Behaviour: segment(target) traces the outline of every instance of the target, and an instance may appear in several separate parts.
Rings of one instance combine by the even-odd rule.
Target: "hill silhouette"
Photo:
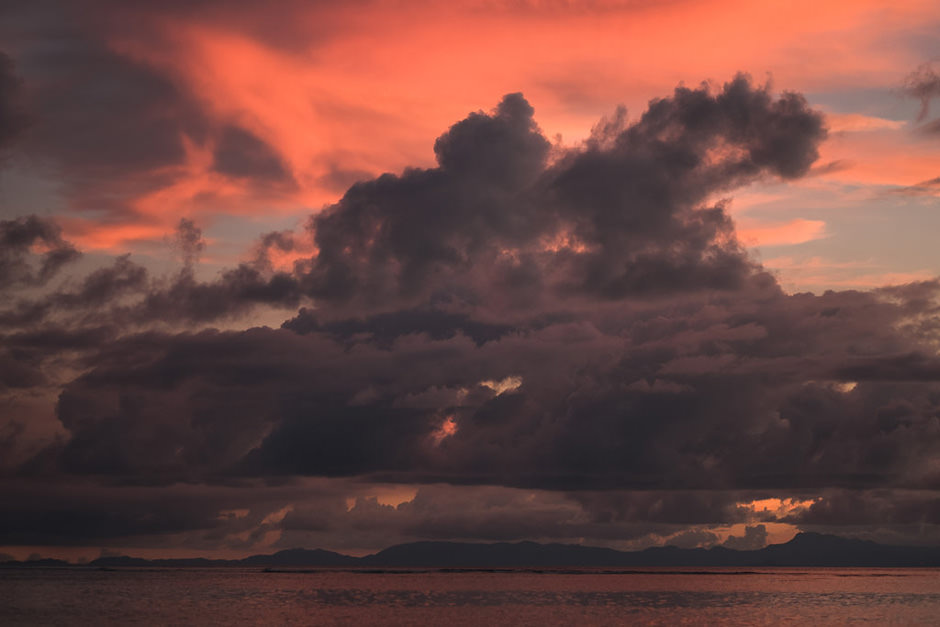
[[[725,567],[940,567],[940,547],[895,546],[825,534],[802,532],[786,543],[770,545],[758,550],[738,550],[722,547],[685,549],[673,546],[655,547],[633,552],[578,545],[525,542],[492,544],[426,541],[395,545],[372,555],[357,557],[320,549],[291,549],[234,560],[222,560],[199,558],[150,560],[125,556],[102,557],[90,562],[87,566],[103,568],[138,567],[258,567],[280,569],[335,567],[359,568],[451,568],[594,567]],[[25,562],[5,562],[2,566],[69,566],[66,562],[45,559]]]

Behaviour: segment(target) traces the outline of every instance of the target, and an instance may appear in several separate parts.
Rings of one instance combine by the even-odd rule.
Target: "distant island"
[[[940,567],[940,547],[895,546],[831,535],[802,532],[786,543],[767,546],[758,550],[735,550],[722,547],[687,549],[670,546],[648,548],[640,551],[628,552],[606,548],[564,544],[543,544],[528,542],[488,544],[426,541],[396,545],[371,555],[355,557],[320,549],[290,549],[267,555],[256,555],[236,560],[224,560],[201,558],[171,559],[147,559],[125,556],[101,557],[81,566],[94,568],[209,567],[254,567],[276,569],[330,568],[343,567],[354,569],[395,568],[592,568],[682,567]],[[0,562],[0,567],[77,567],[67,562],[53,559]]]

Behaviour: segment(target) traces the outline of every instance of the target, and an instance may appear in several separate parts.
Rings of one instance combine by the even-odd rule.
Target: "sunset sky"
[[[0,4],[0,558],[39,555],[80,560],[107,554],[233,557],[299,546],[362,554],[413,539],[567,542],[635,549],[653,545],[759,547],[809,529],[894,543],[940,544],[940,54],[940,18],[935,1],[710,1],[278,1],[8,0]]]

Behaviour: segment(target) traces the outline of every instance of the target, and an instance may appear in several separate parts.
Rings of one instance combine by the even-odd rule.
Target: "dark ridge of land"
[[[758,550],[736,550],[720,547],[705,549],[684,549],[673,546],[655,547],[632,553],[603,548],[558,544],[538,544],[533,542],[480,544],[441,542],[420,542],[394,546],[361,559],[362,566],[490,568],[511,567],[769,567],[777,566],[818,567],[940,567],[940,547],[893,546],[867,541],[814,533],[800,533],[787,543],[768,546]]]
[[[574,568],[703,567],[940,567],[940,547],[895,546],[831,535],[803,532],[784,544],[770,545],[758,550],[736,550],[720,547],[705,549],[684,549],[673,546],[655,547],[633,552],[589,546],[527,542],[490,544],[428,541],[396,545],[371,555],[354,557],[326,550],[290,549],[267,555],[257,555],[237,560],[221,560],[201,558],[150,560],[125,556],[101,557],[84,566],[100,568],[122,568],[261,567],[272,571],[325,568],[368,569],[377,572],[390,568],[428,568],[443,572],[467,569]],[[43,559],[0,563],[7,567],[76,567],[62,560]]]

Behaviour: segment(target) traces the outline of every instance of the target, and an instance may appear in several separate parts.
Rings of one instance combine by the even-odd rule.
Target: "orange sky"
[[[394,2],[382,0],[358,3],[250,5],[181,13],[154,12],[147,6],[116,13],[104,39],[113,51],[158,70],[195,99],[215,126],[236,125],[253,133],[276,153],[296,184],[264,185],[212,171],[212,154],[218,137],[184,137],[186,161],[168,173],[167,183],[123,198],[134,211],[105,223],[78,205],[65,222],[68,235],[83,248],[119,253],[166,236],[182,216],[196,220],[212,237],[212,226],[230,215],[253,222],[257,232],[302,222],[302,217],[337,199],[348,184],[359,178],[413,166],[433,166],[433,139],[470,111],[491,108],[505,92],[523,91],[546,135],[570,146],[585,137],[594,123],[622,102],[637,117],[649,99],[667,95],[678,83],[724,82],[741,70],[780,89],[801,91],[830,116],[831,137],[822,149],[820,177],[788,185],[810,191],[813,201],[792,202],[786,210],[746,212],[743,204],[730,204],[746,245],[769,247],[798,245],[840,235],[839,227],[812,210],[823,204],[851,212],[859,198],[858,190],[910,186],[940,174],[940,142],[923,140],[912,131],[917,104],[896,96],[894,104],[874,103],[864,96],[874,90],[889,99],[912,70],[930,59],[924,44],[937,10],[931,1],[759,2],[732,0],[653,2]],[[806,252],[816,259],[830,256],[825,247]],[[924,267],[891,267],[883,271],[910,272]],[[940,271],[940,260],[927,260],[920,264]],[[245,232],[240,248],[248,255],[250,237]]]
[[[434,140],[473,111],[489,111],[508,93],[523,92],[556,156],[581,145],[596,124],[625,105],[629,121],[637,121],[653,98],[668,97],[678,85],[719,87],[743,71],[776,92],[796,91],[825,116],[829,132],[809,173],[794,180],[764,179],[718,193],[702,202],[728,209],[739,240],[788,292],[867,289],[940,277],[940,254],[934,240],[940,228],[940,132],[940,108],[923,118],[920,103],[903,92],[912,71],[940,62],[940,14],[936,0],[765,0],[480,0],[445,2],[422,0],[132,2],[123,0],[90,0],[0,21],[1,63],[9,57],[38,122],[23,134],[23,153],[0,154],[0,201],[10,219],[33,214],[61,226],[64,238],[88,255],[36,290],[80,289],[80,274],[111,265],[118,254],[147,269],[148,286],[174,276],[208,280],[242,260],[259,259],[259,272],[288,269],[317,253],[308,217],[335,202],[356,182],[390,172],[435,167]],[[295,510],[301,519],[305,501],[338,503],[334,519],[353,524],[369,503],[396,508],[416,502],[420,485],[348,484],[332,492],[325,483],[236,509],[223,494],[219,513],[237,522],[251,510],[257,519],[236,524],[230,556]],[[663,379],[647,374],[622,383],[630,393],[690,392],[682,381],[733,363],[759,371],[746,352],[731,351],[721,308],[710,303],[700,318],[703,347],[662,363]],[[63,385],[94,393],[95,377],[77,377],[92,361],[73,364],[55,354],[54,373],[32,397],[13,386],[8,406],[31,420],[8,441],[46,442],[85,427],[60,420]],[[770,541],[785,541],[797,528],[785,518],[813,506],[817,497],[761,495],[737,503],[735,524],[701,526],[719,543],[767,520]],[[626,342],[626,335],[600,336],[603,325],[587,318],[546,330],[544,338],[513,337],[512,342],[544,340],[568,360],[569,335],[585,345],[585,359],[610,360],[608,347]],[[525,502],[579,524],[593,510],[558,492],[525,493],[513,487],[493,496],[477,485],[480,509],[493,501],[512,514]],[[193,318],[193,330],[206,323],[228,330],[280,325],[301,306],[295,291],[264,309],[245,297],[245,318]],[[449,404],[438,412],[422,444],[443,460],[473,429]],[[141,543],[139,556],[207,554],[192,528],[160,544]],[[476,395],[498,395],[523,387],[523,375],[501,370],[475,377]],[[565,223],[539,240],[544,250],[584,252],[591,243]],[[780,372],[787,373],[817,337],[797,324]],[[54,232],[25,245],[35,253],[54,251],[77,256]],[[621,541],[621,549],[671,541],[661,530]],[[74,545],[58,553],[73,559],[95,557],[100,547]],[[856,332],[862,338],[896,320],[884,312]],[[73,320],[96,324],[102,307],[91,301]],[[267,249],[259,236],[276,230],[297,235]],[[234,165],[219,166],[226,142],[241,143]],[[323,359],[311,339],[310,354],[293,357],[304,365]],[[27,545],[1,550],[22,558],[43,548]],[[747,323],[734,332],[760,336],[774,332]],[[488,328],[504,308],[498,301],[483,319]],[[252,329],[247,336],[282,337],[292,326],[277,335],[270,329]],[[378,393],[364,382],[349,402]],[[281,535],[260,535],[259,546],[273,548]],[[293,398],[292,382],[270,398]],[[195,239],[187,250],[182,242],[186,223]],[[733,242],[722,221],[721,245]],[[112,304],[124,306],[119,284]],[[364,370],[349,357],[348,373]],[[577,382],[574,399],[590,387]],[[118,496],[102,494],[102,508]],[[283,541],[315,541],[299,534]],[[915,346],[905,338],[890,348]],[[506,239],[506,258],[517,253]],[[161,146],[161,130],[174,140]],[[13,312],[26,319],[34,309]],[[506,359],[494,351],[493,365]]]

